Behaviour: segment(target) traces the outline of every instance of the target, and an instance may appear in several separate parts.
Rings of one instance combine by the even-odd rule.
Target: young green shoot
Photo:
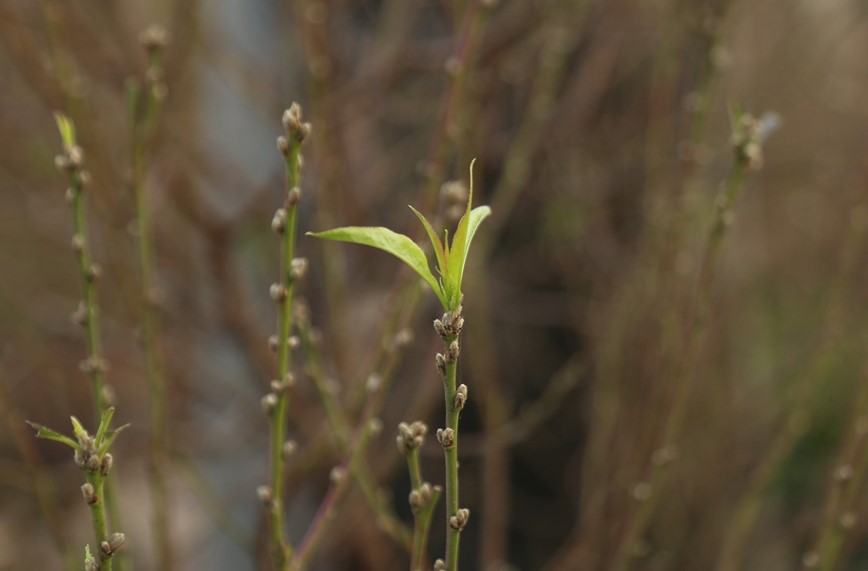
[[[461,219],[450,243],[447,230],[442,240],[427,219],[410,205],[410,208],[419,219],[425,229],[433,248],[436,261],[436,268],[439,278],[435,277],[430,268],[428,259],[422,249],[409,237],[383,227],[344,227],[315,233],[308,231],[308,235],[324,239],[367,245],[388,252],[401,260],[417,273],[433,290],[446,311],[456,311],[461,303],[461,286],[464,269],[472,240],[482,221],[491,214],[491,209],[487,206],[472,208],[473,192],[473,169],[475,158],[470,167],[470,188],[466,210]]]
[[[421,213],[411,208],[422,224],[432,245],[439,279],[432,271],[424,251],[411,238],[383,227],[345,227],[307,235],[321,238],[371,246],[392,254],[410,266],[431,288],[440,301],[445,311],[441,319],[434,320],[434,329],[443,339],[445,350],[443,354],[436,354],[435,365],[444,383],[446,427],[437,430],[437,439],[443,447],[445,456],[446,526],[447,545],[444,569],[451,571],[457,571],[460,536],[469,519],[469,509],[459,507],[458,446],[459,418],[468,396],[467,385],[457,385],[457,362],[460,354],[459,337],[464,321],[462,314],[462,278],[471,243],[480,225],[491,213],[489,206],[472,207],[473,191],[473,161],[470,166],[470,187],[465,213],[461,218],[450,242],[447,231],[442,240],[431,224]]]
[[[90,508],[97,555],[93,557],[88,544],[86,548],[85,569],[89,571],[111,571],[113,557],[121,548],[126,540],[124,534],[116,532],[109,534],[105,508],[105,487],[107,476],[113,465],[113,457],[109,451],[117,436],[127,425],[114,429],[110,427],[114,411],[114,407],[109,407],[102,414],[99,426],[95,434],[91,436],[76,417],[70,417],[74,433],[72,438],[45,426],[27,421],[36,431],[36,437],[63,443],[73,449],[75,464],[86,473],[86,483],[81,486],[82,497]]]

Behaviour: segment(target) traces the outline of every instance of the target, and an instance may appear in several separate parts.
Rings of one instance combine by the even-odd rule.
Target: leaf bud
[[[292,260],[290,266],[290,275],[293,280],[297,281],[303,278],[307,271],[309,263],[307,259],[302,257],[298,257],[293,259]]]
[[[276,211],[272,219],[271,224],[271,228],[275,233],[282,234],[285,230],[286,223],[287,219],[287,213],[284,208],[280,208],[276,210]]]
[[[451,448],[454,446],[455,442],[454,432],[452,428],[448,428],[444,429],[438,429],[436,433],[437,439],[445,449]]]
[[[462,410],[464,407],[468,397],[468,389],[466,384],[462,384],[457,388],[455,397],[454,404],[456,410]]]
[[[103,457],[100,463],[100,472],[103,476],[107,476],[112,467],[113,463],[113,457],[111,453],[106,453]]]
[[[89,483],[84,483],[81,487],[82,496],[88,505],[92,505],[98,503],[98,497],[95,492],[94,486]]]
[[[267,393],[261,400],[261,405],[264,413],[269,416],[273,413],[278,403],[278,398],[276,394],[272,393]]]
[[[284,461],[289,459],[295,452],[297,448],[297,443],[293,440],[288,440],[283,443],[281,450],[281,454]]]
[[[449,518],[449,523],[451,528],[460,531],[464,528],[469,520],[470,513],[468,509],[464,508],[458,510],[454,515]]]

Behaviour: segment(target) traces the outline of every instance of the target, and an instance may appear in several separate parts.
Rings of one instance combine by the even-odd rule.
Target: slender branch
[[[841,550],[848,534],[856,524],[858,503],[863,485],[868,474],[868,387],[863,381],[851,423],[852,429],[851,435],[845,442],[839,455],[839,460],[829,487],[824,520],[818,532],[813,551],[805,555],[804,560],[808,562],[814,561],[819,571],[833,571],[838,561]]]
[[[320,506],[311,524],[293,556],[289,567],[290,571],[302,571],[307,568],[314,554],[326,535],[336,515],[338,506],[348,491],[351,480],[347,475],[361,459],[373,436],[379,432],[381,425],[376,415],[382,406],[385,392],[382,385],[370,387],[373,391],[354,434],[346,456],[342,464],[334,468],[330,475],[333,484]]]
[[[75,124],[69,118],[59,112],[55,116],[63,144],[63,152],[54,159],[57,167],[67,174],[69,183],[66,198],[73,210],[74,234],[72,240],[72,247],[78,262],[84,295],[84,299],[72,316],[74,322],[85,328],[88,348],[88,357],[81,365],[82,370],[90,376],[94,413],[95,417],[99,422],[109,408],[111,390],[105,383],[104,377],[107,364],[102,352],[98,302],[95,282],[101,276],[101,268],[92,262],[87,231],[83,194],[90,181],[90,173],[83,168],[84,152],[77,144]],[[105,484],[105,500],[114,526],[121,527],[120,512],[112,479]]]
[[[792,401],[784,413],[770,444],[751,474],[747,488],[737,502],[732,519],[725,533],[716,571],[737,571],[745,555],[750,533],[759,514],[762,502],[768,489],[784,462],[809,429],[807,419],[817,386],[822,378],[823,366],[830,350],[839,349],[842,345],[840,321],[845,308],[845,302],[852,289],[854,272],[858,269],[864,245],[866,229],[858,226],[851,228],[840,254],[838,271],[831,285],[822,325],[810,357],[793,384],[795,388]]]
[[[273,561],[276,568],[281,571],[287,570],[293,548],[285,535],[284,520],[285,457],[287,413],[289,401],[289,390],[293,381],[290,371],[291,356],[289,342],[292,321],[291,304],[296,282],[302,277],[306,268],[306,260],[295,258],[297,207],[301,192],[299,188],[301,144],[310,130],[310,125],[302,122],[300,105],[294,103],[283,115],[285,135],[278,138],[278,147],[285,159],[285,205],[277,211],[272,222],[272,228],[282,236],[280,268],[280,281],[272,286],[271,294],[278,306],[278,329],[275,348],[278,354],[278,377],[272,384],[272,391],[263,398],[263,405],[270,418],[270,453],[271,476],[270,488],[260,488],[260,495],[267,507],[270,526],[270,543]]]
[[[325,411],[330,430],[342,452],[347,454],[351,433],[351,425],[323,371],[321,359],[310,321],[309,311],[305,305],[297,301],[294,308],[296,325],[301,345],[305,352],[308,362],[307,371]],[[370,469],[363,458],[350,466],[350,471],[365,499],[376,518],[378,526],[396,543],[409,550],[411,546],[412,537],[410,532],[391,510],[387,504],[380,500]]]
[[[465,385],[457,386],[457,366],[460,350],[458,339],[464,322],[460,306],[453,311],[449,311],[433,324],[436,330],[444,340],[445,353],[437,355],[435,362],[444,382],[444,392],[446,428],[437,430],[437,437],[444,449],[445,461],[446,521],[446,550],[445,569],[449,571],[457,571],[460,540],[460,535],[469,518],[469,510],[460,508],[459,503],[458,453],[459,417],[467,398],[467,389]]]
[[[101,274],[101,268],[92,262],[87,232],[85,208],[83,193],[90,180],[90,174],[81,168],[84,153],[73,141],[63,154],[57,157],[57,165],[67,171],[70,186],[66,193],[72,209],[74,230],[72,245],[78,264],[84,299],[72,317],[74,321],[85,328],[86,334],[88,357],[81,365],[82,370],[90,377],[94,414],[97,419],[108,406],[106,395],[104,376],[106,365],[102,350],[99,319],[100,315],[97,298],[96,281]]]
[[[702,346],[706,329],[712,283],[722,242],[733,216],[733,207],[743,188],[745,173],[750,168],[759,168],[762,160],[761,145],[764,138],[768,134],[763,123],[746,114],[735,116],[733,140],[734,158],[727,182],[715,201],[715,208],[710,232],[706,241],[698,278],[696,291],[689,309],[682,356],[675,374],[674,399],[667,418],[660,444],[652,455],[650,469],[647,479],[634,487],[634,497],[639,503],[627,525],[614,561],[613,569],[624,571],[630,569],[633,558],[637,551],[635,547],[650,523],[673,459],[677,453],[676,443],[680,436],[693,384],[695,363]]]
[[[149,481],[154,509],[152,527],[156,541],[156,557],[162,570],[172,569],[171,522],[169,516],[169,499],[166,482],[169,459],[168,449],[167,394],[163,348],[160,338],[161,331],[160,298],[157,278],[149,203],[143,183],[156,124],[166,92],[163,76],[162,54],[167,42],[167,34],[161,27],[153,26],[142,33],[141,41],[147,52],[148,64],[145,76],[144,109],[138,110],[139,96],[138,87],[132,84],[128,92],[128,99],[131,127],[129,185],[135,205],[140,285],[142,339],[149,396],[151,429]]]
[[[423,481],[420,464],[419,449],[424,443],[424,437],[427,433],[429,427],[420,421],[416,421],[411,424],[400,423],[396,441],[400,452],[406,456],[412,489],[409,496],[409,501],[414,517],[414,527],[412,543],[410,571],[422,571],[425,565],[430,527],[436,505],[443,490],[440,486],[432,486],[428,483]]]
[[[88,473],[87,479],[89,484],[93,487],[93,492],[95,500],[90,505],[94,535],[97,548],[108,539],[108,531],[106,517],[104,507],[104,478],[98,473]],[[112,567],[112,557],[105,558],[100,549],[100,558],[101,560],[100,571],[111,571]]]

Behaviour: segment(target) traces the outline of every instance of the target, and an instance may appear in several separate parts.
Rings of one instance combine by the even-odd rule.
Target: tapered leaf
[[[446,253],[444,249],[444,246],[439,237],[427,219],[419,212],[411,206],[408,207],[410,208],[420,221],[425,229],[432,244],[437,261],[439,272],[445,277],[447,270],[447,266]]]
[[[444,305],[448,304],[441,288],[430,269],[428,261],[422,249],[408,237],[383,227],[344,227],[317,233],[307,233],[308,235],[320,238],[366,245],[388,252],[403,261],[415,271],[432,289]]]
[[[26,421],[29,425],[37,431],[36,436],[40,438],[52,440],[63,443],[77,450],[80,448],[78,444],[70,438],[58,432],[43,425],[35,423],[30,421]]]
[[[75,416],[71,416],[70,419],[73,426],[73,430],[77,440],[81,443],[88,439],[90,437],[86,430],[81,423]]]
[[[74,146],[76,143],[76,137],[74,124],[72,122],[66,115],[58,111],[54,113],[56,123],[61,136],[62,141],[65,147],[69,148]]]
[[[115,429],[110,430],[104,435],[103,439],[99,444],[99,448],[98,450],[101,455],[108,451],[120,432],[124,430],[131,425],[129,423],[119,427]]]
[[[474,159],[470,166],[470,187],[466,211],[460,220],[451,244],[448,259],[448,271],[453,285],[449,301],[456,306],[459,300],[464,268],[472,239],[480,224],[491,212],[490,208],[485,206],[472,209],[473,191],[473,173]]]
[[[97,445],[100,445],[109,429],[113,415],[115,411],[114,407],[108,407],[103,411],[101,419],[95,438]]]
[[[469,252],[471,243],[474,236],[483,220],[492,214],[489,206],[481,206],[474,209],[466,216],[467,222],[464,239],[459,244],[457,235],[453,242],[449,260],[450,268],[450,274],[455,281],[455,289],[460,293],[464,269]],[[461,300],[456,299],[452,301],[456,303]]]

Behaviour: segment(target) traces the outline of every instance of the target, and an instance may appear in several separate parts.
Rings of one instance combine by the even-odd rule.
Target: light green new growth
[[[111,571],[113,557],[123,546],[125,540],[124,533],[109,533],[105,509],[105,489],[106,479],[113,463],[112,455],[108,452],[116,437],[127,425],[114,429],[110,428],[115,408],[109,407],[102,413],[101,420],[95,435],[91,436],[76,417],[70,417],[73,428],[73,439],[45,426],[27,421],[37,432],[36,437],[60,442],[72,448],[75,452],[75,463],[86,473],[86,483],[80,488],[85,501],[90,508],[98,560],[91,554],[89,545],[86,546],[85,570]]]
[[[435,278],[423,250],[410,238],[383,227],[348,227],[308,234],[316,237],[372,246],[392,254],[406,263],[432,288],[446,311],[442,318],[434,321],[434,328],[444,341],[444,354],[438,354],[435,361],[444,385],[445,414],[446,428],[437,430],[438,440],[443,447],[445,460],[446,524],[446,559],[434,566],[449,571],[457,571],[460,537],[471,513],[459,505],[458,450],[459,418],[467,397],[467,386],[457,384],[457,363],[460,352],[459,337],[464,321],[461,313],[463,273],[472,240],[482,221],[492,213],[488,206],[472,208],[473,186],[473,161],[470,166],[470,187],[466,210],[459,222],[450,244],[447,231],[442,242],[427,218],[410,206],[421,222],[432,244],[440,278]],[[424,555],[433,504],[428,504],[434,493],[429,491],[426,510],[417,512],[411,565],[412,571],[419,569]],[[422,490],[417,472],[411,461],[410,469],[414,482],[414,493],[421,498]],[[420,503],[411,501],[418,510]]]
[[[408,237],[383,227],[344,227],[316,233],[308,232],[310,236],[371,246],[387,252],[399,258],[418,274],[432,289],[446,310],[456,310],[460,304],[462,277],[471,242],[482,221],[491,214],[491,209],[487,206],[472,208],[473,190],[473,169],[475,159],[470,164],[470,188],[466,211],[460,220],[450,245],[446,231],[442,241],[426,218],[410,205],[410,208],[422,223],[433,246],[439,279],[431,272],[429,262],[421,248]]]

